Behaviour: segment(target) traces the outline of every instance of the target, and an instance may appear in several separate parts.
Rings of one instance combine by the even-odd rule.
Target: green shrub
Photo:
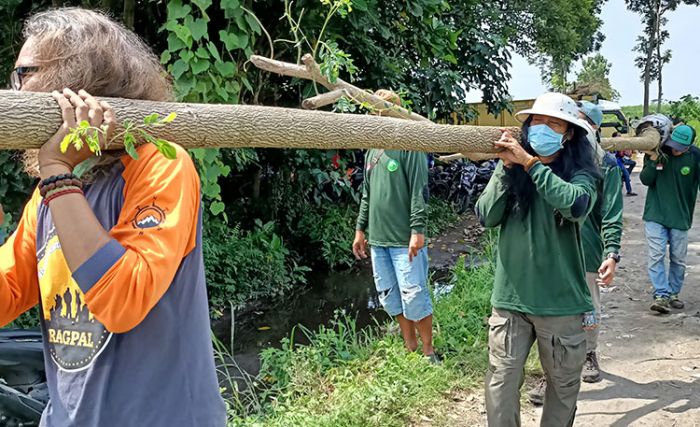
[[[0,203],[2,204],[5,214],[5,222],[0,225],[0,244],[4,242],[7,237],[14,229],[20,217],[25,205],[29,199],[34,188],[35,180],[31,178],[25,173],[20,153],[15,151],[0,151]]]
[[[39,315],[40,317],[38,306],[34,306],[14,320],[14,321],[6,327],[11,328],[18,328],[22,329],[33,328],[39,328]]]
[[[442,199],[432,197],[429,201],[428,205],[427,226],[427,237],[436,237],[458,222],[460,218],[453,208],[452,204]]]
[[[480,379],[487,365],[487,359],[488,331],[486,327],[486,320],[491,310],[490,299],[495,272],[493,262],[475,269],[470,269],[465,266],[464,258],[460,258],[455,267],[451,284],[452,288],[450,292],[442,297],[435,303],[434,314],[436,333],[434,337],[434,345],[438,352],[448,355],[448,363],[458,371],[467,373],[462,378],[468,382],[476,378]]]
[[[242,231],[237,227],[231,228],[219,221],[210,221],[205,230],[203,248],[210,304],[215,316],[231,304],[237,305],[249,300],[265,297],[277,297],[294,286],[305,282],[304,274],[308,269],[297,264],[282,240],[274,231],[274,224],[257,222],[253,231]]]
[[[355,232],[355,222],[358,209],[354,206],[330,205],[310,206],[311,209],[304,213],[297,227],[297,240],[306,241],[307,245],[305,256],[309,262],[320,259],[332,269],[340,267],[351,267],[354,263],[354,258],[352,252],[352,243]]]
[[[449,387],[450,376],[442,366],[431,365],[419,353],[407,353],[398,337],[392,335],[381,336],[376,328],[357,329],[354,320],[338,314],[329,327],[322,327],[316,332],[306,331],[311,345],[295,347],[289,340],[285,340],[281,349],[267,349],[262,353],[263,363],[261,377],[272,384],[274,400],[265,413],[243,419],[231,419],[230,425],[296,427],[405,426],[406,421],[417,414],[433,411],[438,406],[442,392]]]

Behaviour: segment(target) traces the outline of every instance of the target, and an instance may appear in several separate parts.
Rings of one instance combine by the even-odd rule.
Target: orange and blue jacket
[[[42,426],[224,426],[225,412],[216,377],[211,339],[201,240],[202,224],[199,177],[188,154],[178,146],[176,160],[167,160],[151,144],[138,147],[139,161],[127,156],[85,188],[85,197],[103,227],[107,230],[113,239],[74,272],[68,268],[50,212],[36,191],[26,207],[16,231],[0,249],[0,325],[5,325],[38,303],[44,342],[45,361],[50,401],[43,415]]]

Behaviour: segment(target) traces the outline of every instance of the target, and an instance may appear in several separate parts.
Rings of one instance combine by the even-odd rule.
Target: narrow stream
[[[309,275],[308,284],[288,293],[281,301],[234,313],[233,320],[228,312],[222,318],[212,323],[214,334],[230,349],[239,368],[251,375],[257,375],[260,367],[259,353],[267,347],[279,347],[282,339],[290,336],[294,330],[294,343],[308,344],[306,337],[296,326],[301,325],[311,331],[316,331],[320,325],[328,325],[337,310],[341,310],[355,320],[358,328],[383,322],[389,318],[381,308],[375,288],[371,268],[368,263],[359,268],[347,271],[329,273],[320,271]],[[435,246],[430,260],[434,299],[450,292],[451,269],[459,257],[464,254],[466,266],[475,267],[485,262],[479,254],[478,243],[481,238],[481,229],[473,216],[467,216],[445,234],[434,240]]]
[[[272,305],[244,314],[245,318],[234,316],[233,323],[229,314],[214,323],[213,329],[216,336],[226,344],[227,348],[232,349],[234,358],[242,370],[255,375],[259,370],[259,352],[268,347],[279,347],[281,339],[290,336],[295,326],[301,325],[313,331],[323,324],[327,324],[333,317],[336,310],[342,310],[356,320],[358,328],[386,320],[387,316],[381,308],[375,289],[371,270],[367,268],[357,270],[328,274],[312,274],[309,278],[309,285],[296,292],[292,291],[280,301]],[[296,328],[294,342],[302,344],[308,343],[303,333]],[[233,346],[231,346],[231,324],[233,324]]]

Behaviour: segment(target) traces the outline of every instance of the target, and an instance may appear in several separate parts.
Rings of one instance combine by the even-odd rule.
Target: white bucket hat
[[[549,116],[563,120],[589,132],[579,119],[579,109],[575,102],[569,97],[559,93],[550,92],[540,95],[534,102],[532,108],[515,113],[515,117],[522,122],[526,120],[528,116],[535,114]]]

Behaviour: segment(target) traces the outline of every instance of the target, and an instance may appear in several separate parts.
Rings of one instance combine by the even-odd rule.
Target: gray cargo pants
[[[541,427],[564,427],[573,425],[576,411],[576,404],[581,381],[580,377],[586,354],[586,334],[582,326],[583,315],[540,317],[517,312],[494,308],[489,321],[489,367],[486,379],[486,407],[489,427],[520,427],[520,389],[524,380],[524,366],[532,345],[537,340],[540,360],[547,379],[547,385],[541,422]]]

